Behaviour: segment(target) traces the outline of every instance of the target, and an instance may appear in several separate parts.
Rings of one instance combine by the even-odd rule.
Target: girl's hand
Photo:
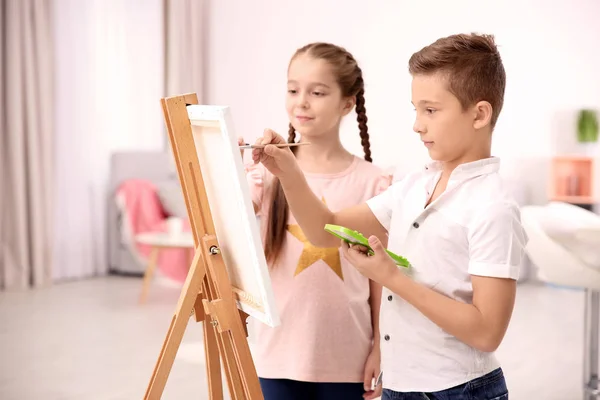
[[[378,340],[376,340],[371,352],[367,358],[364,369],[364,388],[365,392],[362,397],[368,400],[377,398],[381,396],[382,390],[382,385],[380,384],[372,390],[372,381],[377,379],[379,375],[381,368],[381,356],[379,344]]]
[[[253,149],[252,153],[253,161],[256,163],[261,163],[274,175],[279,178],[281,178],[297,171],[298,169],[298,165],[294,156],[290,148],[278,148],[274,146],[269,146],[269,144],[282,144],[287,143],[285,139],[270,129],[265,129],[263,137],[257,139],[256,144],[259,145],[268,145],[261,149]]]
[[[365,247],[358,245],[349,246],[348,243],[342,240],[342,253],[346,258],[361,274],[379,284],[385,286],[390,283],[390,278],[396,273],[401,273],[394,262],[387,253],[383,245],[377,237],[371,236],[369,239],[369,244],[374,251],[374,255],[368,257]]]

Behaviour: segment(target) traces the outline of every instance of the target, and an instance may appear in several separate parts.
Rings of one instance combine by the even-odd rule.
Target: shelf
[[[597,202],[593,197],[589,196],[553,196],[555,197],[551,197],[551,201],[563,202],[573,204],[594,204]]]
[[[553,159],[554,162],[581,162],[588,163],[593,161],[593,158],[588,156],[572,155],[563,155],[559,156],[554,156]]]
[[[594,159],[589,157],[575,156],[559,156],[552,158],[550,190],[549,197],[553,200],[576,204],[592,204],[596,202],[594,198],[593,178],[594,172]]]

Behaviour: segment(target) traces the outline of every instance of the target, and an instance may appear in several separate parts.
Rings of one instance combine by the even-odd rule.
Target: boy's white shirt
[[[458,301],[472,303],[471,275],[517,279],[524,254],[527,237],[521,225],[519,208],[505,187],[499,174],[500,159],[493,157],[461,165],[452,172],[445,191],[425,209],[425,205],[441,175],[441,165],[436,162],[429,163],[423,170],[411,173],[392,185],[387,191],[367,202],[371,210],[389,233],[388,249],[407,258],[413,266],[409,274],[418,282]],[[486,374],[500,367],[494,353],[483,353],[449,335],[411,305],[384,287],[380,317],[382,371],[384,371],[383,387],[397,392],[435,392],[459,385]]]

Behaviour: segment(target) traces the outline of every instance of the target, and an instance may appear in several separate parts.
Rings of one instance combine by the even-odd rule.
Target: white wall
[[[575,136],[574,125],[575,111],[581,107],[600,107],[600,24],[596,21],[600,15],[600,2],[593,0],[534,1],[514,0],[500,2],[472,1],[375,1],[353,0],[337,1],[307,0],[300,2],[257,0],[250,1],[220,0],[211,2],[210,17],[208,102],[232,106],[235,130],[252,141],[266,126],[285,133],[287,124],[284,103],[287,64],[295,49],[311,41],[330,41],[347,47],[362,64],[366,83],[366,103],[375,162],[386,167],[398,163],[415,165],[429,158],[416,134],[412,132],[413,108],[410,102],[410,78],[406,65],[411,54],[439,37],[454,33],[475,31],[495,34],[508,73],[505,106],[496,129],[494,147],[494,154],[509,159],[541,157],[574,150]],[[352,152],[362,154],[354,117],[349,116],[343,127],[343,141]],[[521,175],[525,172],[513,165],[510,169]],[[537,176],[534,182],[547,179]]]
[[[253,141],[267,126],[284,133],[287,123],[284,107],[286,68],[295,49],[311,41],[330,41],[347,47],[361,63],[366,79],[366,102],[375,162],[383,166],[416,166],[428,157],[412,128],[413,117],[407,61],[412,53],[439,37],[458,32],[481,31],[496,34],[508,75],[505,107],[497,127],[494,154],[510,159],[527,159],[527,164],[508,163],[506,168],[538,188],[534,196],[537,203],[545,199],[547,156],[574,150],[574,118],[576,109],[586,106],[600,107],[600,52],[597,41],[600,36],[600,3],[594,0],[555,1],[552,5],[543,1],[431,1],[427,2],[343,0],[306,0],[302,2],[263,0],[205,0],[209,3],[206,102],[232,105],[236,132]],[[158,99],[163,96],[163,13],[161,0],[55,0],[56,134],[57,177],[55,278],[64,278],[95,274],[105,269],[104,234],[105,187],[110,153],[117,150],[161,150],[165,144],[164,125]],[[362,154],[354,117],[349,115],[343,126],[343,141],[352,152]]]
[[[53,272],[56,280],[94,275],[106,271],[105,232],[106,186],[109,170],[110,153],[119,150],[158,150],[165,147],[164,123],[160,103],[164,91],[163,64],[163,19],[162,0],[55,0],[54,5],[56,115],[55,120],[56,149],[55,248]]]

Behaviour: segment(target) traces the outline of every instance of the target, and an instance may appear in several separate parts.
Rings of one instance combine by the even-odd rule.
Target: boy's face
[[[440,73],[428,75],[414,75],[412,82],[412,102],[415,107],[416,115],[413,130],[419,134],[430,155],[433,160],[445,162],[459,162],[464,159],[483,143],[482,138],[486,136],[479,131],[477,122],[479,117],[478,105],[464,110],[459,100],[448,89],[447,79]]]

